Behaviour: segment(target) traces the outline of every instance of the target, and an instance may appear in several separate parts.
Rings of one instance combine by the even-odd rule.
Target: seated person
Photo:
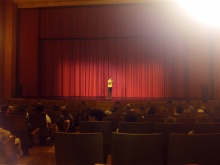
[[[203,112],[198,112],[195,117],[195,123],[212,123],[212,118],[210,117],[211,116]]]
[[[149,108],[148,112],[146,113],[151,115],[153,114],[156,114],[157,110],[157,109],[156,105],[151,105]]]
[[[7,112],[8,108],[8,105],[2,105],[1,108],[1,112]]]
[[[116,102],[113,106],[113,108],[112,106],[110,110],[112,113],[116,113],[119,109],[120,111],[120,102]]]
[[[46,112],[44,112],[44,105],[42,103],[38,103],[35,108],[36,112],[38,113],[45,113],[46,115],[46,123],[48,128],[52,126],[53,124],[50,117],[49,116]],[[56,132],[54,131],[59,131],[59,130],[56,124],[54,122],[55,126],[53,131]]]
[[[176,118],[172,115],[166,115],[164,118],[164,122],[167,123],[176,123]]]
[[[21,143],[19,138],[17,138],[11,134],[11,132],[4,129],[0,127],[0,160],[7,164],[16,164],[17,160],[23,155],[23,152],[21,148]]]
[[[183,114],[184,110],[184,108],[182,104],[177,104],[175,108],[175,112],[174,115],[179,115]]]
[[[42,103],[38,103],[35,108],[37,113],[45,113],[44,110],[44,105]],[[51,123],[52,125],[51,119],[46,112],[46,122],[48,127],[50,127]]]
[[[20,105],[21,106],[16,105],[14,106],[10,105],[7,111],[9,112],[6,112],[10,115],[26,115],[27,116],[26,110],[25,107]]]
[[[66,106],[61,106],[60,114],[61,120],[62,121],[64,126],[64,131],[66,132],[75,130],[74,129],[74,119],[72,115],[69,111],[70,110],[67,110]]]
[[[92,109],[91,111],[90,109],[89,116],[89,120],[92,121],[103,121],[103,119],[106,115],[105,112],[100,109]]]
[[[127,111],[124,115],[125,122],[137,122],[138,115],[137,114],[134,109],[131,109]]]
[[[59,131],[64,132],[63,117],[61,117],[60,108],[58,105],[54,105],[52,108],[52,111],[48,111],[48,114],[51,119],[52,122],[57,124]]]

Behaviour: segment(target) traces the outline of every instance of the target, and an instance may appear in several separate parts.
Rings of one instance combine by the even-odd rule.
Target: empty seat
[[[109,116],[105,117],[104,116],[103,121],[110,121],[112,124],[112,131],[115,132],[117,130],[118,126],[118,118],[116,117],[107,117]]]
[[[198,134],[201,133],[220,133],[220,123],[196,123],[198,124],[194,124],[193,127],[194,133]]]
[[[103,135],[100,133],[72,133],[56,132],[54,135],[55,152],[56,160],[57,165],[65,165],[69,164],[80,165],[92,165],[98,163],[103,163]]]
[[[155,123],[155,133],[162,133],[163,135],[163,163],[166,163],[167,161],[168,144],[169,140],[169,134],[172,133],[187,133],[191,130],[189,126],[189,124],[185,123]]]
[[[154,129],[154,123],[148,122],[119,122],[118,131],[118,132],[123,133],[136,133],[140,134],[149,133],[153,133]]]
[[[162,134],[158,133],[159,134],[137,134],[119,133],[115,133],[115,131],[112,135],[111,155],[112,165],[161,165],[162,163],[162,138],[163,140]]]
[[[81,133],[97,133],[99,132],[103,134],[103,145],[104,161],[106,164],[108,154],[112,151],[110,151],[111,139],[112,127],[112,123],[109,121],[80,121],[79,128]]]
[[[180,165],[187,164],[214,165],[219,165],[220,163],[220,134],[195,134],[191,135],[187,134],[181,134],[171,133],[170,136],[169,140],[168,155],[168,165]]]
[[[22,148],[27,155],[28,153],[28,148],[31,148],[35,145],[33,144],[37,144],[39,141],[38,136],[39,138],[39,128],[36,128],[32,130],[30,130],[27,122],[26,115],[8,115],[4,117],[6,118],[5,119],[6,129],[8,130],[14,135],[19,138],[20,138],[21,142]]]
[[[155,123],[155,133],[162,133],[164,138],[164,146],[166,147],[168,146],[169,136],[170,133],[187,133],[192,130],[191,129],[190,126],[186,123]]]

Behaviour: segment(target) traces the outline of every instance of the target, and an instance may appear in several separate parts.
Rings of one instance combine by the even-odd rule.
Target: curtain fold
[[[188,55],[186,51],[187,47],[185,33],[179,28],[186,25],[178,20],[181,18],[173,14],[174,9],[172,5],[153,3],[145,4],[109,5],[66,7],[44,8],[38,9],[39,15],[38,23],[39,35],[38,41],[39,65],[39,96],[107,96],[107,80],[111,75],[115,82],[113,88],[113,97],[133,97],[156,98],[184,98],[188,97],[187,92],[188,75],[187,70],[187,63]]]
[[[185,93],[186,87],[186,56],[184,53],[184,40],[165,38],[145,38],[125,38],[99,39],[59,40],[48,40],[40,42],[42,48],[40,53],[42,57],[41,84],[41,96],[107,96],[107,81],[109,76],[113,76],[115,83],[113,89],[113,96],[118,97],[149,97],[153,98],[170,97],[186,97]]]
[[[138,4],[116,5],[108,5],[86,6],[68,7],[46,8],[39,9],[39,38],[45,39],[72,38],[93,38],[132,37],[138,37],[149,36],[153,37],[158,36],[183,36],[185,35],[182,30],[186,25],[186,22],[181,22],[181,15],[176,15],[175,11],[177,6],[174,6],[168,3],[169,5],[161,3],[156,3],[154,4]]]

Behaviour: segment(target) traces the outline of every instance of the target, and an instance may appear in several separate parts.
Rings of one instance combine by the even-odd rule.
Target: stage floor
[[[102,96],[100,97],[92,97],[76,96],[68,97],[58,96],[54,96],[52,97],[24,97],[10,98],[13,99],[28,99],[45,100],[79,100],[86,101],[84,100],[90,101],[88,100],[95,101],[130,101],[138,101],[136,100],[145,101],[174,101],[195,100],[203,100],[205,99],[197,98],[161,98],[145,97],[117,97],[107,98]]]

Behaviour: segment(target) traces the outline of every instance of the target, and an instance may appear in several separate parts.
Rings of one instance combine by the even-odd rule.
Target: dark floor
[[[18,165],[56,165],[55,156],[55,152],[54,145],[50,144],[52,145],[45,146],[39,145],[35,145],[33,148],[29,149],[29,155],[23,155],[20,159],[18,163]]]

